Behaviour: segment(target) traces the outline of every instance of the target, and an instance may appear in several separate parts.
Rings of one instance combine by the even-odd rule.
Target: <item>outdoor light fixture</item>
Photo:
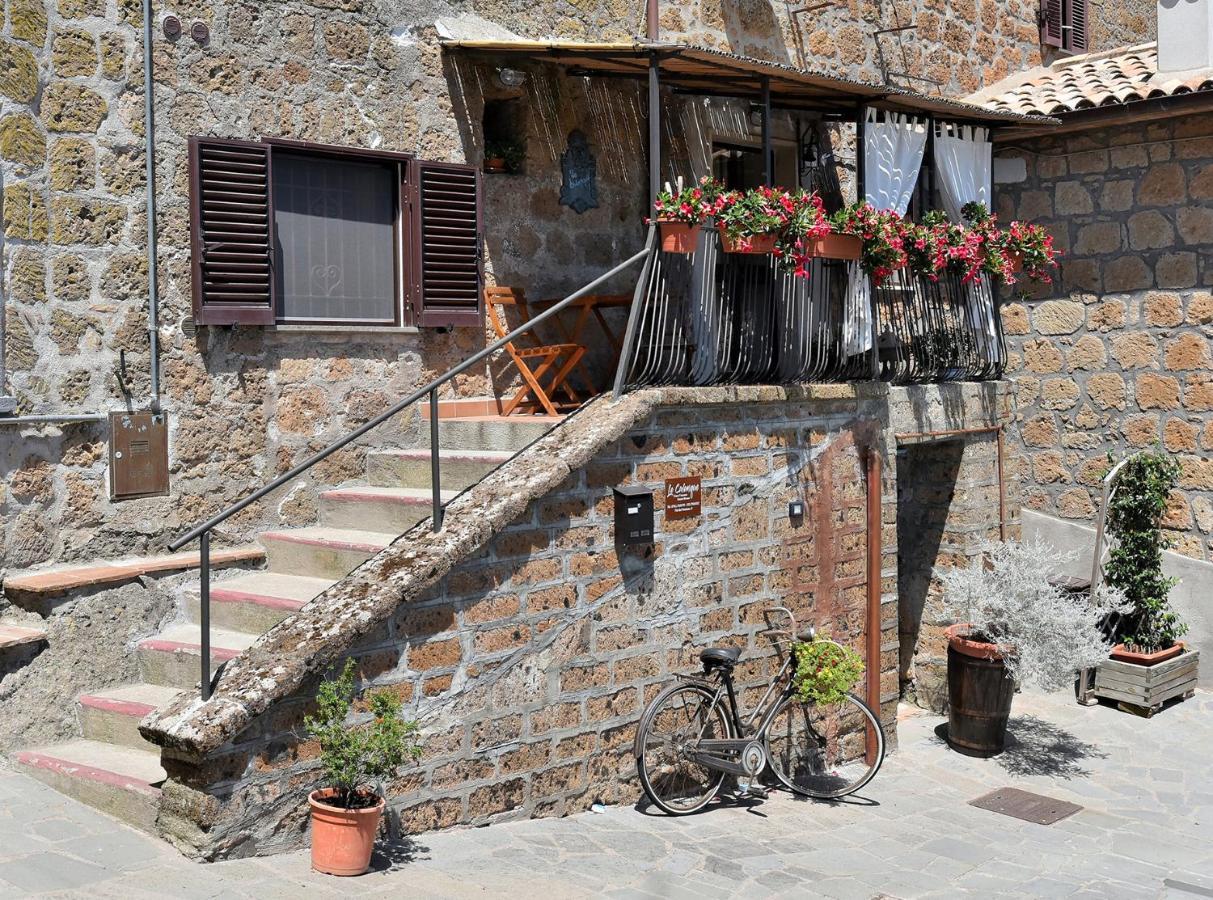
[[[496,68],[496,76],[499,83],[506,88],[520,88],[526,81],[528,76],[526,72],[504,66]]]
[[[805,512],[804,503],[801,501],[789,501],[789,517],[794,519],[803,517]]]

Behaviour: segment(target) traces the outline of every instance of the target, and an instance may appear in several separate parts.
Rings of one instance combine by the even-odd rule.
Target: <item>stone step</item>
[[[78,699],[82,734],[87,739],[158,753],[158,748],[146,742],[138,732],[138,723],[151,712],[168,706],[181,692],[175,687],[138,683],[82,695]]]
[[[217,627],[258,634],[263,633],[290,615],[333,584],[334,580],[269,572],[254,572],[232,579],[211,583],[211,624]],[[200,622],[200,591],[195,587],[186,594],[187,612],[192,622]]]
[[[319,526],[263,533],[260,538],[267,550],[270,571],[277,573],[309,576],[318,578],[341,579],[362,563],[388,546],[398,537],[400,532],[390,533]]]
[[[173,554],[91,562],[69,566],[10,573],[3,581],[5,596],[16,605],[45,616],[51,613],[56,606],[70,599],[73,592],[83,589],[121,584],[146,575],[167,573],[197,568],[200,563],[199,552],[195,551]],[[212,549],[210,560],[212,568],[256,564],[264,560],[265,551],[257,545]]]
[[[4,622],[0,622],[0,650],[37,643],[46,640],[48,634],[44,629],[31,627]]]
[[[160,795],[159,785],[166,777],[157,753],[83,739],[47,747],[26,750],[14,754],[13,759],[25,773],[49,785],[60,792],[143,830],[154,834]]]
[[[432,514],[432,494],[430,489],[380,486],[354,486],[323,491],[320,496],[320,516],[323,524],[333,528],[373,529],[379,532],[399,535]],[[457,494],[453,491],[440,491],[441,500],[446,503]]]
[[[201,638],[199,625],[191,623],[179,623],[169,627],[156,636],[140,641],[137,646],[142,677],[146,683],[192,691],[197,689],[200,676]],[[255,642],[260,635],[215,627],[211,628],[211,669],[212,673],[224,662],[237,656]]]
[[[367,478],[371,485],[404,487],[429,490],[431,483],[431,451],[427,448],[414,450],[392,451],[371,451],[367,457]],[[475,484],[514,455],[512,450],[440,450],[440,479],[443,490],[458,491]]]
[[[542,436],[561,422],[564,416],[466,416],[454,418],[439,418],[439,442],[441,449],[468,450],[517,451]],[[424,438],[428,445],[429,437],[426,429]]]

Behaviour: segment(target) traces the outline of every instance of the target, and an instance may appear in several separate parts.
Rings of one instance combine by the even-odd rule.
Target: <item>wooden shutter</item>
[[[482,203],[479,168],[467,165],[417,160],[410,164],[409,174],[412,203],[412,303],[417,326],[483,326]]]
[[[1089,47],[1089,7],[1088,0],[1068,0],[1066,7],[1066,13],[1065,48],[1077,53],[1086,53]]]
[[[270,184],[270,147],[266,144],[234,140],[190,137],[189,146],[193,300],[194,318],[198,325],[273,324],[275,320],[272,269],[272,210]]]
[[[1044,46],[1063,47],[1063,0],[1041,0],[1040,23],[1040,40]]]

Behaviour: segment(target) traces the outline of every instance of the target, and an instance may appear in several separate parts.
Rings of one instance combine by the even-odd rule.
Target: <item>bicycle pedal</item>
[[[749,786],[751,787],[741,788],[734,792],[731,796],[734,801],[739,801],[751,799],[757,799],[764,800],[769,798],[769,792],[765,787],[755,786]]]

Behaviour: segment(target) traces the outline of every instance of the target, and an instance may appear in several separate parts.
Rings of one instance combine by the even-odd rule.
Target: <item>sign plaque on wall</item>
[[[701,516],[701,477],[696,476],[665,479],[665,517],[668,521]]]
[[[584,133],[579,130],[573,130],[568,137],[567,149],[562,156],[561,161],[563,179],[560,195],[560,203],[569,207],[579,214],[598,207],[598,199],[596,177],[596,162]]]

